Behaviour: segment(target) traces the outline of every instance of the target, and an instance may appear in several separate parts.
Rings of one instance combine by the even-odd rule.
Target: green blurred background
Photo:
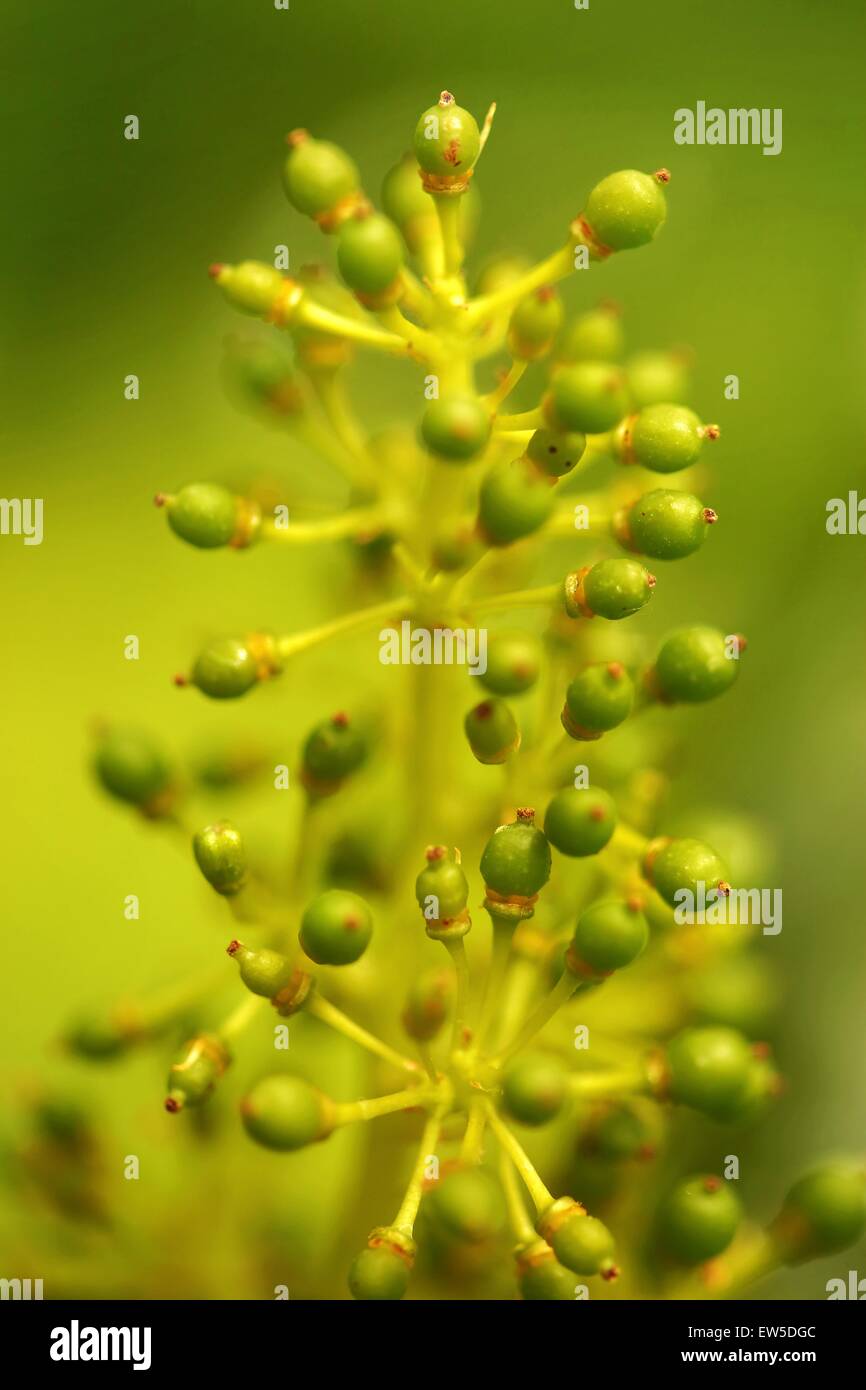
[[[595,0],[581,13],[567,0],[441,0],[429,7],[388,0],[294,0],[286,13],[264,0],[153,0],[141,6],[10,3],[4,7],[3,152],[4,408],[0,495],[45,498],[45,544],[0,537],[3,613],[2,829],[6,986],[0,1022],[4,1106],[11,1129],[20,1095],[47,1075],[92,1096],[112,1141],[112,1183],[127,1151],[168,1172],[164,1118],[151,1105],[158,1074],[148,1060],[90,1076],[51,1050],[61,1022],[81,1004],[150,986],[202,961],[229,929],[174,846],[107,803],[87,777],[89,730],[95,717],[150,723],[179,754],[251,728],[290,765],[306,728],[348,678],[339,653],[311,654],[291,680],[225,709],[173,688],[169,679],[211,634],[260,627],[288,631],[337,612],[346,598],[343,552],[201,554],[176,543],[149,504],[154,491],[203,477],[232,481],[263,474],[282,479],[292,499],[340,500],[313,457],[235,411],[219,382],[224,337],[238,325],[204,274],[212,259],[268,258],[287,241],[294,266],[324,253],[320,235],[288,209],[278,179],[284,132],[301,124],[351,150],[370,189],[407,145],[418,113],[446,86],[480,116],[494,98],[499,112],[478,177],[484,216],[475,258],[520,245],[537,257],[556,246],[593,182],[617,167],[672,168],[668,223],[657,245],[576,277],[564,293],[574,308],[608,294],[622,302],[632,348],[690,342],[697,352],[695,406],[723,427],[712,499],[723,520],[702,555],[676,569],[654,603],[650,631],[702,618],[751,639],[737,697],[695,713],[676,804],[708,801],[747,810],[773,825],[785,898],[785,930],[764,947],[786,979],[786,1004],[776,1043],[792,1088],[744,1150],[744,1189],[760,1215],[813,1155],[864,1146],[863,780],[866,775],[862,538],[825,535],[826,500],[866,486],[863,446],[864,223],[862,58],[866,12],[860,3]],[[774,159],[755,148],[675,147],[672,112],[702,99],[710,105],[784,108],[784,152]],[[411,369],[360,360],[354,392],[371,424],[417,411]],[[827,1277],[866,1263],[865,1249],[777,1277],[768,1290],[777,1297],[820,1297]],[[244,1288],[229,1255],[205,1293]],[[123,898],[135,891],[143,903],[140,923],[124,921]],[[147,1183],[123,1187],[147,1220]],[[130,112],[140,117],[141,139],[125,141],[121,123]],[[723,377],[740,376],[741,400],[723,400]],[[124,661],[123,637],[138,634],[142,659]],[[124,400],[126,374],[140,375],[141,400]],[[179,1230],[174,1258],[194,1264]]]

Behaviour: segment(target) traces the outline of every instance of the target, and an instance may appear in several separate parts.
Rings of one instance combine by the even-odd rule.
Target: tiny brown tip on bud
[[[731,886],[727,881],[721,880],[717,886],[719,894],[726,897],[731,893]]]
[[[455,100],[453,94],[446,90],[444,90],[440,93],[439,102],[439,106],[448,106],[454,104]]]
[[[595,805],[590,808],[589,815],[590,819],[594,821],[600,821],[604,819],[605,813],[604,808],[599,805]]]
[[[158,492],[154,496],[153,500],[154,504],[157,508],[161,508],[165,506],[168,499],[168,495],[162,492]]]
[[[425,856],[428,862],[435,862],[445,857],[447,853],[447,849],[445,846],[438,845],[434,846],[428,846],[425,852]]]
[[[182,1107],[180,1103],[175,1097],[170,1096],[165,1099],[164,1106],[165,1109],[168,1113],[173,1114],[179,1113]]]
[[[668,184],[671,179],[671,175],[668,169],[664,167],[654,171],[653,177],[661,184]]]
[[[611,1263],[600,1271],[601,1276],[605,1281],[610,1282],[614,1281],[620,1277],[620,1268],[615,1264]]]
[[[493,712],[493,707],[491,703],[485,701],[478,705],[475,710],[476,717],[482,721],[490,718]]]
[[[598,305],[598,309],[612,317],[620,317],[622,314],[622,306],[619,301],[608,298],[603,298]]]
[[[188,683],[187,677],[183,674],[177,673],[172,677],[173,683],[176,687],[181,688],[186,687]]]
[[[748,647],[748,641],[746,637],[741,634],[736,634],[735,638],[737,645],[738,652],[742,653]]]
[[[767,1060],[771,1055],[771,1048],[769,1043],[765,1041],[759,1041],[752,1044],[751,1050],[753,1055],[760,1060]]]
[[[230,956],[234,956],[237,951],[241,948],[242,944],[238,939],[232,940],[227,948],[227,954]]]
[[[646,580],[648,587],[653,588],[657,583],[657,577],[650,573],[647,573]]]
[[[358,917],[354,914],[350,913],[345,916],[343,920],[343,925],[346,930],[352,932],[356,931],[359,928],[360,924]]]
[[[291,148],[295,148],[307,141],[310,138],[307,130],[303,128],[298,128],[288,132],[285,138],[286,144]]]
[[[716,1192],[721,1186],[721,1180],[717,1177],[712,1175],[706,1177],[703,1181],[703,1187],[706,1192]]]
[[[554,297],[556,292],[554,287],[550,285],[544,285],[537,289],[536,293],[536,297],[538,301],[543,303],[548,302]]]
[[[534,820],[535,814],[535,809],[531,807],[521,807],[516,809],[516,816],[518,820],[525,821],[530,821]]]
[[[210,278],[217,279],[225,267],[222,263],[211,263],[208,268],[208,274]]]
[[[718,520],[718,514],[713,508],[704,508],[703,513],[703,518],[706,524],[711,525],[715,524]]]
[[[703,433],[705,438],[711,441],[715,441],[719,439],[721,433],[720,428],[717,424],[709,424],[704,427]]]
[[[344,711],[340,711],[331,716],[331,725],[337,728],[347,728],[350,722],[348,714]]]
[[[625,672],[624,666],[618,661],[608,663],[607,668],[607,672],[613,679],[618,680],[624,676]]]
[[[636,894],[631,894],[626,901],[626,905],[629,911],[634,912],[639,912],[643,910],[644,902],[642,898]]]

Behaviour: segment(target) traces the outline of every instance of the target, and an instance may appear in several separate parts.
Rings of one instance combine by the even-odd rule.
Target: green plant
[[[301,681],[305,652],[365,636],[370,667],[377,670],[376,634],[407,623],[429,641],[479,632],[487,615],[541,612],[544,630],[490,632],[489,664],[477,674],[491,696],[473,702],[461,661],[410,658],[405,682],[382,662],[380,727],[342,711],[320,721],[300,744],[295,788],[300,826],[288,882],[282,865],[248,862],[239,831],[226,821],[190,824],[186,782],[145,735],[112,729],[100,735],[95,768],[107,791],[191,842],[201,872],[254,943],[230,942],[239,980],[191,982],[166,996],[80,1021],[66,1036],[70,1049],[93,1060],[163,1040],[196,1018],[169,1074],[168,1111],[199,1110],[231,1082],[231,1060],[271,1006],[273,1019],[313,1018],[371,1056],[373,1096],[337,1101],[288,1067],[260,1078],[239,1103],[242,1123],[255,1143],[284,1153],[322,1142],[345,1127],[405,1112],[420,1130],[392,1223],[374,1229],[347,1276],[357,1299],[402,1298],[414,1269],[441,1290],[470,1246],[478,1287],[536,1298],[572,1298],[584,1277],[614,1283],[622,1269],[631,1295],[668,1289],[666,1266],[640,1271],[641,1224],[617,1220],[615,1197],[628,1164],[648,1159],[673,1104],[730,1124],[752,1117],[771,1101],[779,1080],[765,1050],[723,1019],[695,1020],[694,983],[753,939],[707,938],[695,924],[676,927],[671,910],[684,890],[731,891],[723,859],[700,840],[662,835],[666,707],[711,699],[734,685],[744,641],[704,627],[675,631],[650,661],[643,629],[628,643],[619,626],[674,594],[635,558],[605,553],[613,544],[666,561],[696,552],[716,515],[690,491],[660,490],[651,474],[693,470],[718,430],[665,396],[683,383],[683,360],[667,353],[623,363],[620,317],[605,305],[565,325],[556,285],[580,267],[650,243],[665,222],[668,173],[615,172],[591,190],[554,253],[532,267],[510,260],[488,269],[473,296],[463,273],[474,174],[492,128],[493,108],[481,126],[446,93],[419,118],[412,151],[386,175],[383,214],[374,209],[351,158],[300,130],[291,134],[283,181],[291,204],[333,238],[343,286],[321,267],[286,277],[267,264],[213,265],[210,274],[231,305],[288,337],[294,353],[286,358],[266,340],[232,350],[231,374],[249,404],[320,454],[345,479],[347,506],[334,516],[285,519],[267,496],[189,482],[157,498],[175,535],[200,549],[348,544],[376,599],[299,633],[235,632],[210,642],[179,681],[220,702],[286,676]],[[784,1261],[840,1247],[866,1225],[863,1170],[852,1168],[798,1184],[774,1226],[733,1240],[730,1198],[677,1187],[667,1207],[670,1245],[689,1264],[715,1257],[714,1286],[728,1293]],[[343,377],[356,349],[416,364],[422,377],[413,428],[370,438],[353,414]],[[588,510],[586,564],[563,575],[556,540],[575,536],[574,497]],[[559,1190],[581,1179],[573,1156],[591,1160],[602,1219]],[[358,781],[364,804],[348,837],[337,810]],[[585,1011],[592,1017],[588,1066],[574,1040]],[[471,914],[478,901],[491,927],[479,948]],[[581,483],[588,467],[619,476],[588,490]],[[527,408],[508,413],[508,397],[533,386]],[[496,359],[502,370],[482,391],[476,378]],[[409,928],[413,884],[425,931]],[[356,697],[348,658],[340,700]],[[616,995],[623,974],[637,981],[633,997]],[[343,978],[357,979],[358,1022]],[[559,1133],[534,1154],[535,1130]],[[395,1169],[406,1169],[403,1142],[394,1142]],[[511,1120],[531,1129],[525,1147]]]

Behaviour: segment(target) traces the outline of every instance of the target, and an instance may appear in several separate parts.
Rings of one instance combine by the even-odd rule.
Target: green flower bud
[[[227,953],[239,963],[241,980],[253,994],[272,999],[292,981],[295,974],[295,967],[285,956],[271,949],[251,949],[235,939],[227,948]]]
[[[491,430],[491,420],[488,410],[478,398],[470,395],[449,395],[429,402],[422,417],[420,428],[421,439],[429,451],[446,462],[462,463],[473,459],[482,453],[488,442]]]
[[[696,898],[702,890],[707,894],[716,893],[723,895],[730,891],[726,868],[714,851],[700,841],[688,838],[666,839],[662,837],[651,842],[644,858],[642,867],[644,876],[669,906],[676,907],[685,900],[680,895],[687,891]]]
[[[104,789],[118,799],[136,806],[149,814],[158,814],[169,798],[172,776],[171,767],[165,755],[146,733],[133,728],[114,728],[106,731],[99,738],[94,757],[94,770]]]
[[[168,1079],[168,1095],[165,1101],[165,1109],[174,1115],[187,1106],[200,1104],[208,1098],[231,1061],[230,1053],[219,1037],[203,1034],[187,1042],[170,1069]]]
[[[427,109],[419,118],[414,137],[414,153],[419,165],[426,175],[425,186],[429,189],[439,188],[443,190],[464,185],[480,153],[480,132],[474,117],[466,110],[458,106],[450,93],[442,91],[438,104]]]
[[[468,880],[462,868],[457,851],[449,851],[445,846],[430,846],[426,852],[426,866],[418,875],[415,885],[416,899],[428,923],[448,924],[465,913],[469,892]]]
[[[103,1061],[113,1059],[128,1050],[139,1034],[132,1020],[128,1022],[113,1016],[94,1013],[78,1019],[65,1034],[63,1041],[66,1048],[75,1055],[89,1061]]]
[[[519,748],[521,739],[520,731],[513,713],[505,701],[497,696],[483,701],[468,712],[464,720],[464,728],[472,753],[480,763],[488,765],[502,764]]]
[[[517,630],[496,632],[490,635],[488,643],[486,671],[478,675],[479,682],[495,695],[512,696],[524,693],[535,685],[540,675],[542,658],[541,646],[536,636]]]
[[[661,1233],[665,1246],[676,1259],[686,1264],[699,1264],[715,1257],[727,1248],[735,1236],[742,1214],[741,1205],[731,1185],[713,1175],[693,1177],[679,1182],[662,1206],[660,1217]]]
[[[624,901],[606,901],[597,903],[585,910],[579,918],[567,957],[567,963],[574,972],[592,978],[605,976],[630,964],[644,949],[649,938],[648,924],[642,910],[642,902],[635,897]]]
[[[628,169],[609,175],[593,188],[587,200],[582,219],[587,225],[593,243],[601,250],[618,251],[639,247],[651,241],[664,223],[667,211],[663,188],[671,178],[667,170],[661,169],[651,175]]]
[[[517,1254],[517,1272],[520,1291],[524,1301],[573,1301],[576,1296],[576,1282],[574,1273],[560,1264],[546,1242],[539,1241]]]
[[[551,866],[550,848],[544,834],[534,825],[534,811],[530,808],[518,808],[516,821],[498,827],[487,843],[481,857],[480,868],[487,891],[487,903],[491,906],[512,905],[522,908],[531,907],[538,893],[549,877]]]
[[[258,658],[247,641],[231,638],[216,639],[200,653],[194,664],[190,680],[202,693],[213,699],[236,699],[248,691],[260,680],[260,666]],[[176,678],[176,684],[186,684],[184,678]]]
[[[234,337],[228,341],[225,362],[225,371],[230,387],[239,389],[242,403],[259,408],[264,407],[278,416],[298,416],[305,410],[304,392],[294,372],[291,359],[277,339],[247,339]]]
[[[601,362],[620,362],[624,349],[624,338],[619,307],[609,302],[604,302],[595,309],[583,313],[567,323],[561,335],[557,353],[557,360],[567,363],[588,361]]]
[[[783,1251],[787,1263],[794,1263],[839,1252],[858,1241],[866,1228],[866,1171],[860,1163],[840,1161],[824,1164],[796,1182],[787,1195],[781,1211],[772,1224],[769,1232]]]
[[[382,215],[364,210],[358,212],[344,223],[338,235],[337,258],[340,275],[361,300],[373,307],[381,307],[396,300],[400,295],[399,274],[403,264],[403,245],[398,230],[390,220]]]
[[[653,1147],[651,1143],[652,1134],[644,1116],[630,1104],[619,1102],[604,1107],[601,1112],[593,1116],[581,1142],[582,1151],[592,1156],[612,1162],[621,1162],[649,1156]]]
[[[271,265],[262,262],[246,261],[235,266],[215,264],[210,267],[210,274],[233,307],[256,317],[268,317],[293,284]]]
[[[182,539],[199,548],[210,549],[231,545],[237,548],[248,545],[258,532],[261,516],[257,506],[234,496],[226,489],[216,484],[200,483],[185,486],[175,495],[158,494],[155,500],[158,506],[165,506],[171,529]]]
[[[408,1287],[409,1276],[414,1260],[414,1243],[398,1232],[374,1232],[367,1247],[355,1258],[349,1272],[348,1283],[353,1299],[365,1301],[393,1301],[402,1299]],[[394,1238],[388,1239],[389,1234]]]
[[[346,965],[357,961],[364,953],[372,936],[373,926],[372,912],[363,898],[345,890],[334,889],[323,892],[309,904],[303,913],[299,937],[301,946],[310,959],[321,965]]]
[[[557,1057],[540,1053],[528,1053],[515,1058],[504,1071],[502,1086],[502,1101],[504,1109],[517,1121],[530,1126],[544,1125],[559,1113],[566,1095],[566,1070]]]
[[[622,369],[607,362],[580,362],[574,365],[564,367],[556,373],[542,407],[550,427],[560,431],[575,431],[585,434],[603,434],[610,430],[626,415],[628,404],[625,379]]]
[[[697,703],[717,697],[734,684],[739,673],[739,653],[745,649],[746,643],[744,637],[736,636],[733,640],[719,631],[705,626],[696,626],[676,630],[663,643],[649,677],[650,687],[663,701]]]
[[[614,1279],[619,1271],[613,1261],[615,1245],[612,1235],[605,1225],[596,1218],[587,1215],[584,1208],[570,1198],[560,1198],[540,1216],[536,1228],[541,1236],[551,1245],[559,1262],[575,1273],[587,1276],[601,1274],[604,1279]]]
[[[555,500],[550,478],[542,473],[524,456],[495,463],[483,478],[480,489],[478,522],[480,531],[489,544],[502,548],[539,529],[550,517]]]
[[[704,439],[715,440],[720,436],[718,426],[710,425],[704,426],[697,415],[686,407],[662,403],[644,408],[628,422],[622,435],[621,444],[624,460],[656,472],[667,473],[679,471],[694,464],[699,457]]]
[[[368,755],[368,741],[363,731],[351,722],[347,714],[340,712],[313,728],[305,743],[302,756],[302,779],[305,786],[313,795],[322,796],[336,792],[348,777],[362,766]]]
[[[602,617],[611,621],[617,621],[633,615],[648,602],[657,581],[639,561],[627,559],[606,559],[590,567],[585,567],[566,577],[564,588],[565,609],[570,617]]]
[[[618,662],[592,664],[585,668],[568,686],[562,716],[563,727],[572,738],[585,741],[594,740],[623,722],[631,712],[634,700],[634,686],[624,667]]]
[[[517,304],[512,313],[508,330],[508,348],[515,359],[531,361],[541,358],[550,351],[561,328],[564,315],[561,299],[552,287],[546,286],[538,289]]]
[[[453,971],[437,968],[423,972],[411,985],[402,1017],[403,1027],[409,1036],[420,1041],[430,1041],[438,1034],[445,1022],[453,993]]]
[[[413,154],[407,152],[396,165],[389,170],[383,182],[381,199],[384,212],[399,229],[411,253],[416,254],[425,243],[438,234],[438,219],[434,202],[422,185],[418,163]]]
[[[703,543],[707,533],[707,528],[718,520],[716,512],[707,507],[695,496],[674,490],[658,489],[645,494],[628,507],[621,510],[614,519],[613,530],[620,543],[634,552],[665,560],[682,558],[695,552]]]
[[[436,529],[431,542],[431,561],[434,568],[448,572],[467,569],[479,559],[482,552],[482,543],[474,524],[462,519],[445,522]]]
[[[764,1043],[754,1043],[750,1047],[751,1056],[745,1088],[727,1104],[720,1104],[714,1113],[714,1118],[724,1123],[749,1124],[761,1116],[770,1102],[778,1096],[783,1082]]]
[[[505,1225],[506,1209],[501,1189],[489,1172],[482,1168],[474,1167],[455,1170],[441,1179],[431,1191],[428,1198],[429,1209],[434,1217],[451,1235],[469,1243],[480,1243],[491,1239],[499,1234]]]
[[[278,1073],[261,1079],[244,1098],[240,1107],[243,1124],[249,1136],[264,1147],[280,1151],[293,1151],[324,1139],[332,1132],[334,1125],[334,1105],[329,1098],[299,1077],[285,1073]]]
[[[665,1088],[671,1099],[695,1109],[713,1118],[726,1119],[731,1107],[737,1104],[748,1089],[753,1057],[747,1040],[734,1030],[720,1027],[688,1028],[672,1038],[666,1049],[667,1078]]]
[[[193,852],[200,871],[216,892],[226,896],[234,896],[245,886],[247,875],[247,862],[242,840],[237,830],[228,821],[221,821],[204,828],[196,833],[193,839]]]
[[[289,149],[283,168],[283,183],[288,200],[297,211],[315,219],[328,221],[328,214],[333,216],[341,203],[358,197],[360,186],[360,177],[354,162],[342,149],[332,143],[311,138],[305,130],[294,130],[287,138]],[[327,224],[325,230],[334,230],[333,225]]]
[[[544,832],[551,844],[562,853],[571,857],[583,857],[596,854],[609,842],[617,823],[616,807],[612,797],[604,790],[593,788],[570,788],[560,790],[549,803],[544,819]]]
[[[87,1110],[72,1097],[60,1095],[44,1095],[37,1098],[33,1107],[33,1118],[36,1132],[51,1143],[67,1150],[81,1150],[88,1147],[93,1137],[91,1121]]]
[[[553,479],[569,474],[580,461],[586,449],[586,436],[580,433],[564,433],[540,428],[534,432],[526,448],[526,457],[541,471]]]
[[[684,399],[689,395],[688,362],[687,356],[681,352],[646,351],[635,355],[626,362],[625,367],[629,394],[635,409],[640,410],[644,407]]]

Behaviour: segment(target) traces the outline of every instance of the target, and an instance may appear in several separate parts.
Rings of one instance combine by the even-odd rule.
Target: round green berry
[[[511,709],[502,698],[492,697],[481,702],[468,712],[464,720],[464,728],[472,753],[479,762],[488,765],[503,764],[520,746],[520,731]]]
[[[734,1239],[742,1214],[741,1205],[731,1185],[718,1177],[710,1175],[690,1178],[679,1183],[664,1202],[660,1215],[661,1231],[665,1246],[676,1259],[686,1264],[702,1263],[722,1253]]]
[[[212,699],[231,699],[240,697],[251,689],[259,680],[259,663],[247,644],[241,640],[233,638],[216,639],[199,654],[193,667],[190,681],[203,693]]]
[[[465,178],[474,166],[480,152],[480,134],[477,123],[471,113],[459,106],[449,92],[443,91],[437,104],[423,112],[417,124],[413,146],[415,156],[422,170],[447,184]]]
[[[543,407],[548,422],[552,428],[563,431],[575,431],[585,434],[602,434],[612,429],[626,414],[628,406],[625,378],[621,368],[606,362],[581,362],[564,367],[555,374]]]
[[[689,395],[689,386],[686,355],[680,352],[647,351],[633,355],[625,364],[629,394],[633,405],[638,411],[644,407],[683,399]]]
[[[552,287],[546,286],[537,290],[518,303],[512,313],[508,330],[508,347],[514,359],[530,361],[536,360],[549,352],[562,326],[564,312],[560,298]]]
[[[364,953],[372,936],[373,920],[371,909],[363,898],[346,890],[332,889],[321,894],[310,903],[303,913],[299,937],[302,948],[312,961],[324,965],[346,965],[357,961]]]
[[[556,478],[566,475],[575,467],[582,457],[586,448],[586,436],[578,432],[566,433],[545,429],[539,429],[534,432],[526,448],[526,457],[540,470],[551,478]]]
[[[594,309],[583,313],[567,323],[561,334],[557,354],[558,360],[568,363],[583,361],[608,362],[619,362],[624,352],[624,337],[619,307],[609,303],[603,303]]]
[[[305,407],[304,393],[289,356],[275,339],[247,339],[235,336],[228,341],[226,347],[225,372],[230,389],[239,389],[243,404],[259,407],[266,407],[282,416],[296,416],[301,414]]]
[[[568,787],[558,792],[549,803],[544,819],[544,832],[551,844],[562,853],[571,857],[583,857],[596,854],[609,842],[617,823],[616,806],[611,796],[602,789]]]
[[[538,1229],[552,1247],[558,1261],[572,1272],[586,1276],[601,1274],[609,1278],[616,1272],[613,1260],[615,1244],[612,1234],[601,1221],[586,1214],[578,1204],[572,1202],[569,1208],[552,1219],[547,1212],[539,1220]],[[566,1199],[559,1199],[564,1206]]]
[[[626,446],[629,459],[643,467],[656,472],[667,473],[681,470],[694,464],[699,457],[704,438],[718,438],[718,429],[714,426],[704,426],[697,415],[686,407],[662,403],[642,409],[628,426]]]
[[[718,697],[734,684],[739,673],[739,654],[746,647],[743,637],[728,635],[704,625],[678,629],[666,639],[659,652],[652,673],[652,682],[664,701],[698,703]]]
[[[431,401],[427,406],[422,417],[420,428],[421,439],[429,451],[446,462],[462,463],[477,457],[487,445],[491,431],[491,419],[488,411],[477,396],[454,394]]]
[[[734,1030],[721,1027],[687,1028],[672,1039],[666,1049],[668,1088],[671,1099],[715,1118],[726,1119],[731,1106],[735,1106],[748,1089],[753,1056],[746,1038]]]
[[[589,568],[582,578],[582,608],[591,614],[613,621],[621,620],[637,612],[650,600],[656,580],[639,561],[628,559],[606,559]]]
[[[250,1137],[266,1148],[282,1151],[292,1151],[328,1137],[333,1128],[333,1103],[324,1095],[300,1077],[280,1072],[260,1080],[242,1100],[240,1107],[243,1124]]]
[[[148,734],[133,728],[113,728],[101,735],[95,752],[94,763],[95,772],[104,789],[118,799],[144,809],[154,806],[169,789],[172,778],[171,767],[164,753]]]
[[[229,1064],[230,1056],[222,1040],[216,1036],[202,1034],[189,1041],[184,1047],[170,1069],[168,1079],[168,1092],[164,1108],[171,1114],[177,1113],[187,1106],[194,1106],[203,1103],[210,1095]]]
[[[488,641],[486,671],[479,673],[478,679],[485,688],[497,695],[512,696],[524,693],[535,685],[540,675],[542,659],[541,645],[536,637],[528,633],[515,630],[497,632],[490,635]]]
[[[308,789],[324,794],[337,789],[345,780],[362,765],[368,755],[368,743],[363,731],[354,724],[344,712],[339,712],[315,727],[305,741],[302,756],[302,778]]]
[[[482,480],[479,497],[479,528],[486,540],[494,546],[503,547],[538,530],[548,519],[553,511],[555,499],[550,479],[522,456],[512,460],[505,460],[493,465]]]
[[[237,500],[227,489],[216,484],[199,483],[185,486],[176,495],[163,499],[171,528],[178,536],[196,547],[209,549],[230,545],[235,535],[238,519]]]
[[[453,992],[453,971],[441,968],[435,968],[422,973],[411,985],[402,1017],[403,1026],[409,1036],[419,1041],[429,1041],[439,1033],[446,1019]]]
[[[386,216],[366,211],[355,214],[342,225],[338,235],[337,258],[340,274],[349,287],[363,298],[378,299],[392,291],[403,263],[403,244],[398,230]]]
[[[666,903],[673,907],[687,904],[689,894],[693,905],[700,895],[723,894],[729,890],[726,868],[714,851],[700,841],[688,838],[652,841],[644,859],[643,873]]]
[[[566,1093],[566,1070],[557,1057],[540,1053],[528,1053],[520,1056],[510,1063],[504,1073],[502,1087],[502,1102],[505,1109],[515,1120],[530,1126],[543,1125],[553,1118],[561,1109]]]
[[[650,1146],[651,1132],[644,1116],[628,1103],[614,1103],[607,1107],[593,1121],[583,1143],[584,1150],[594,1155],[612,1162],[621,1162],[645,1155]]]
[[[405,1256],[392,1247],[382,1244],[363,1249],[353,1262],[348,1275],[348,1285],[354,1299],[364,1301],[393,1301],[402,1299],[408,1287],[410,1268]]]
[[[434,202],[422,185],[418,163],[413,154],[407,152],[398,163],[389,170],[383,182],[381,199],[384,212],[400,230],[410,251],[415,255],[423,245],[438,233],[438,220]]]
[[[474,1167],[459,1169],[446,1175],[432,1190],[429,1197],[430,1209],[435,1219],[453,1236],[470,1243],[479,1243],[497,1236],[505,1224],[506,1212],[502,1190],[488,1171],[482,1168]]]
[[[591,664],[572,680],[567,689],[562,718],[563,727],[576,740],[593,740],[622,723],[631,712],[634,701],[634,686],[624,667],[617,662]]]
[[[426,866],[418,875],[415,885],[416,898],[428,921],[447,922],[459,916],[465,910],[469,893],[469,884],[456,853],[443,846],[430,846],[426,852]]]
[[[531,897],[537,894],[549,878],[551,867],[550,849],[544,834],[534,825],[534,811],[529,808],[520,808],[515,821],[499,827],[487,842],[480,861],[480,869],[486,887],[502,898]]]
[[[671,560],[685,557],[697,551],[705,540],[708,527],[717,521],[717,514],[693,495],[673,490],[657,489],[644,494],[621,514],[619,535],[628,548],[656,559]]]
[[[631,963],[644,949],[649,938],[649,928],[639,900],[631,899],[625,901],[613,900],[596,903],[582,913],[577,923],[571,945],[570,954],[594,975],[604,976]]]
[[[315,218],[331,212],[337,204],[358,192],[360,184],[358,170],[351,158],[339,147],[329,142],[313,139],[303,130],[295,130],[286,138],[290,148],[283,167],[283,183],[287,198],[294,208],[302,214]]]
[[[521,1296],[526,1301],[573,1301],[576,1296],[576,1281],[574,1273],[566,1268],[557,1261],[551,1249],[544,1243],[539,1242],[538,1248],[532,1247],[518,1256],[518,1280]]]
[[[593,188],[587,200],[583,216],[591,231],[593,241],[599,246],[614,251],[636,248],[651,241],[664,223],[667,210],[663,189],[671,176],[663,169],[651,174],[626,169],[610,175]]]
[[[267,948],[253,949],[234,939],[227,949],[227,953],[238,962],[243,983],[253,994],[272,999],[294,979],[295,968],[290,960],[280,953]]]
[[[785,1253],[786,1262],[792,1263],[839,1252],[858,1241],[866,1228],[866,1171],[862,1165],[851,1162],[831,1162],[817,1169],[800,1179],[787,1194],[781,1212],[772,1225],[771,1232]]]
[[[193,852],[199,868],[205,878],[216,891],[225,896],[233,896],[244,887],[247,875],[247,861],[242,839],[235,827],[226,821],[220,821],[204,828],[193,836]]]

